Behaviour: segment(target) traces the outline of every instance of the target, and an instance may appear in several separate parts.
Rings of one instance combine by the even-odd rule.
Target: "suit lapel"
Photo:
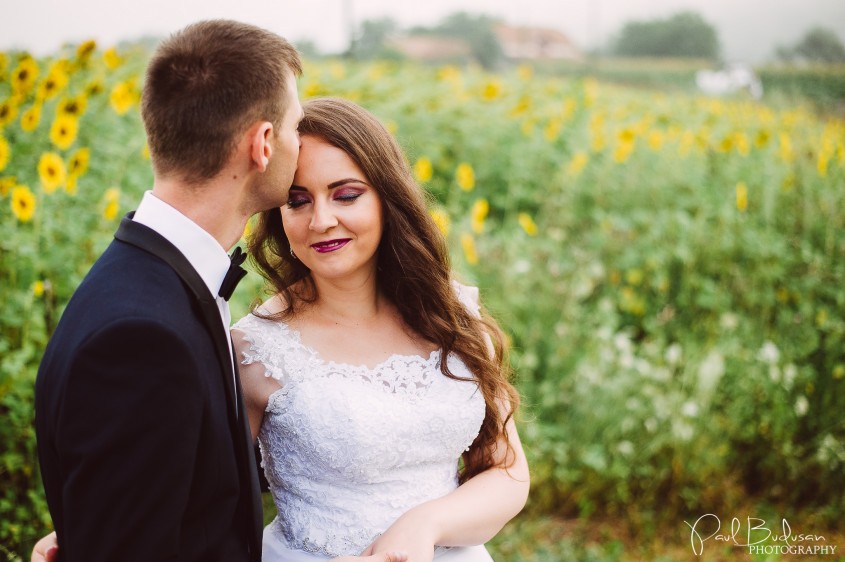
[[[260,562],[263,524],[260,490],[247,414],[244,404],[238,371],[229,353],[229,343],[221,327],[223,322],[215,299],[202,279],[187,259],[172,243],[150,228],[132,220],[134,213],[129,213],[122,221],[114,236],[118,240],[140,248],[160,258],[174,270],[193,294],[204,323],[213,338],[216,355],[221,367],[223,382],[229,406],[227,413],[234,441],[238,464],[241,468],[240,473],[242,494],[241,503],[246,511],[245,518],[250,527],[249,541],[252,559]],[[235,384],[233,389],[233,376]]]
[[[115,235],[116,239],[142,249],[162,259],[175,271],[194,295],[202,319],[213,339],[215,351],[223,373],[225,390],[230,412],[236,412],[236,400],[233,384],[232,364],[225,332],[221,329],[223,322],[215,299],[202,279],[187,259],[175,246],[162,236],[147,226],[133,221],[134,213],[129,213],[122,221]]]

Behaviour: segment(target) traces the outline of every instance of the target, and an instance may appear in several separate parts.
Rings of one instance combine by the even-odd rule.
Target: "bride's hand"
[[[396,551],[394,552],[384,552],[379,554],[368,556],[349,556],[332,559],[328,562],[406,562],[408,559],[407,553],[400,551]]]
[[[35,545],[31,555],[31,562],[52,562],[57,559],[58,548],[56,532],[55,531],[40,539]]]
[[[362,552],[362,556],[391,551],[403,550],[408,553],[408,562],[432,562],[434,554],[435,541],[434,532],[427,517],[416,517],[414,511],[412,510],[403,515],[398,519],[366,549]]]

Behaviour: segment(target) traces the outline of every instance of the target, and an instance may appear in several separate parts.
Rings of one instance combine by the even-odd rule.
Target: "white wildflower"
[[[698,415],[699,409],[698,405],[692,401],[688,401],[684,403],[681,409],[682,414],[687,417],[694,417]]]
[[[809,408],[809,402],[805,396],[801,395],[796,401],[794,407],[796,414],[800,417],[804,416],[808,412]]]
[[[770,341],[766,341],[760,349],[758,353],[758,358],[765,363],[772,365],[777,364],[780,357],[780,351],[774,343]]]
[[[665,355],[665,359],[668,364],[674,366],[680,362],[682,358],[682,347],[677,343],[672,343],[666,350]]]
[[[698,375],[698,388],[701,393],[705,395],[710,395],[715,389],[720,379],[723,375],[725,371],[725,365],[724,358],[717,350],[712,350],[705,358],[699,366]]]
[[[634,445],[629,441],[626,440],[619,443],[618,442],[617,449],[622,455],[626,456],[630,456],[634,451]]]

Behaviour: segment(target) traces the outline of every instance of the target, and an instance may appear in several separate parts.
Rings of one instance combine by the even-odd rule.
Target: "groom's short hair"
[[[154,170],[162,176],[173,175],[190,183],[200,183],[217,175],[225,165],[245,129],[255,121],[264,120],[271,122],[278,132],[286,109],[286,82],[290,74],[297,76],[303,71],[297,50],[282,37],[253,25],[227,20],[210,20],[192,24],[163,41],[154,52],[148,64],[142,98],[142,114]]]

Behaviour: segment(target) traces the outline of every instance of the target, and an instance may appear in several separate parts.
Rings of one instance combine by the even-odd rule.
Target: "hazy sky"
[[[433,24],[447,14],[462,10],[499,16],[513,23],[554,27],[568,34],[578,46],[585,48],[602,42],[629,20],[664,17],[685,9],[695,10],[717,27],[725,58],[758,62],[770,56],[777,44],[792,44],[814,25],[822,25],[835,30],[845,42],[845,0],[428,0],[409,2],[398,0],[247,0],[240,2],[228,0],[9,0],[2,0],[4,6],[0,23],[0,50],[16,47],[25,48],[37,54],[48,54],[66,41],[77,42],[91,37],[105,46],[144,35],[163,36],[195,20],[217,17],[237,19],[259,25],[277,32],[291,40],[311,39],[325,52],[341,51],[348,43],[350,14],[353,22],[387,16],[394,18],[403,26]]]

